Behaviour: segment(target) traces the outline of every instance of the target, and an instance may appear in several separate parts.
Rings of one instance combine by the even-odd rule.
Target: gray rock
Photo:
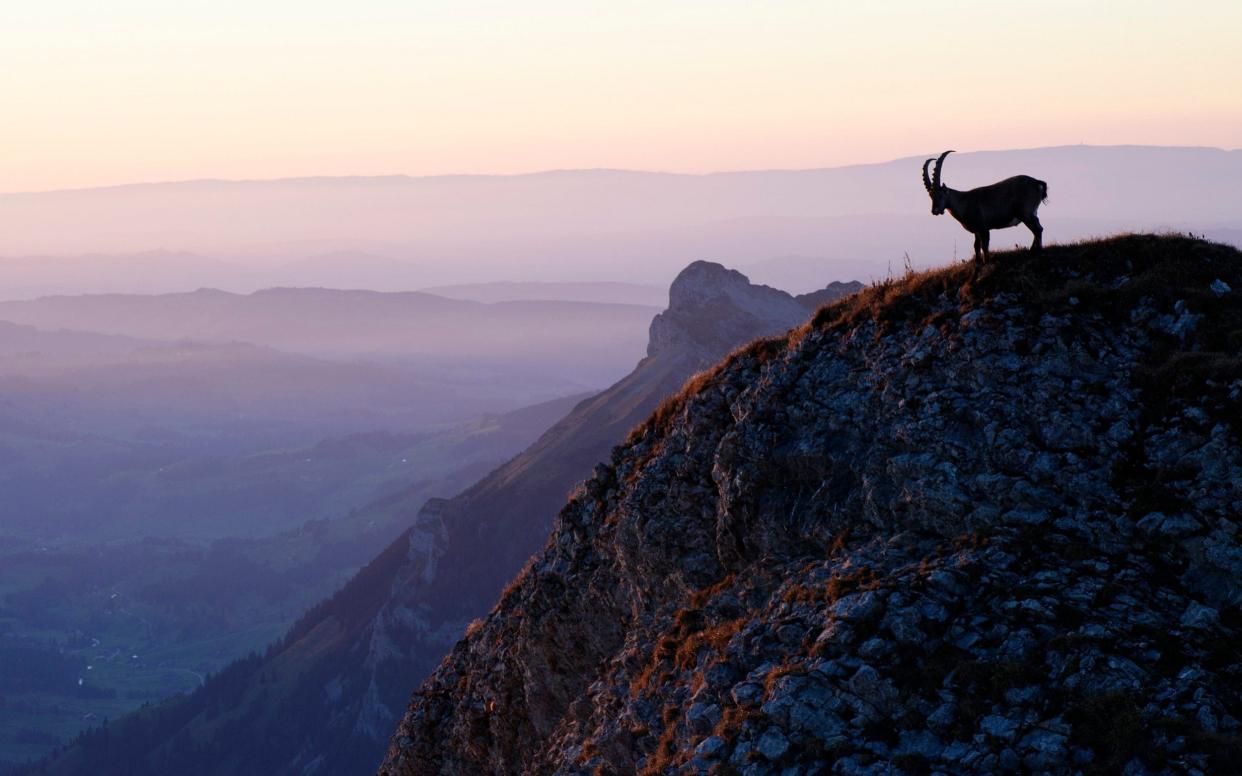
[[[948,731],[956,720],[956,704],[950,702],[946,702],[936,707],[934,711],[926,717],[926,721],[928,728],[934,732],[942,734]]]
[[[1219,722],[1216,715],[1209,705],[1204,704],[1199,707],[1196,713],[1195,718],[1202,729],[1210,733],[1216,733],[1219,729]]]
[[[883,606],[884,594],[875,590],[870,590],[843,596],[832,605],[831,612],[836,618],[847,621],[867,621],[878,615]]]
[[[876,637],[864,641],[858,648],[859,655],[865,660],[872,661],[876,661],[891,653],[893,648],[889,641]]]
[[[804,629],[798,626],[791,624],[786,624],[781,626],[777,630],[777,638],[783,643],[789,645],[796,645],[800,643],[805,633]]]
[[[694,749],[697,756],[706,759],[715,759],[722,755],[726,745],[726,742],[721,737],[713,735],[706,738]]]
[[[1181,514],[1167,516],[1159,512],[1151,512],[1137,523],[1138,528],[1149,536],[1175,539],[1190,535],[1202,530],[1202,526],[1195,520],[1187,515]]]
[[[868,713],[882,715],[889,713],[897,697],[897,691],[888,680],[884,678],[870,665],[863,664],[847,682],[848,689],[868,708],[862,710],[864,714]]]
[[[938,737],[929,731],[923,730],[902,730],[899,735],[898,743],[894,750],[894,754],[899,755],[905,754],[910,755],[917,755],[928,760],[936,760],[940,758],[945,747]]]
[[[917,608],[911,607],[890,607],[884,621],[885,626],[889,629],[898,642],[905,644],[920,644],[927,638],[920,627],[921,615]]]
[[[762,685],[751,682],[745,682],[735,686],[731,692],[731,697],[737,705],[745,707],[758,705],[762,700],[764,693]]]
[[[987,715],[980,720],[980,730],[987,735],[1002,740],[1011,740],[1017,732],[1019,722],[997,715]]]
[[[1180,624],[1184,627],[1203,630],[1210,629],[1219,622],[1219,612],[1213,608],[1194,601],[1190,601],[1181,618]]]
[[[1068,753],[1068,739],[1066,735],[1050,730],[1036,728],[1022,737],[1019,748],[1026,753],[1023,759],[1025,766],[1034,772],[1045,771],[1058,767],[1066,760]]]
[[[1025,687],[1009,689],[1005,694],[1005,699],[1008,704],[1015,706],[1023,706],[1030,705],[1041,699],[1044,694],[1043,688],[1037,685],[1030,685]]]
[[[779,760],[789,749],[789,741],[779,729],[769,728],[759,739],[756,747],[758,752],[770,761]]]
[[[713,729],[722,717],[722,711],[718,705],[699,702],[691,705],[686,714],[686,718],[692,729],[700,733],[706,733]]]

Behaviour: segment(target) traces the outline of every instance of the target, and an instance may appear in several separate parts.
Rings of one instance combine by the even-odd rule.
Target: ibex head
[[[943,152],[935,162],[935,167],[931,178],[928,174],[928,167],[934,159],[927,159],[923,166],[923,182],[932,200],[932,214],[938,216],[945,212],[946,204],[945,187],[941,182],[941,170],[945,159],[953,150]]]

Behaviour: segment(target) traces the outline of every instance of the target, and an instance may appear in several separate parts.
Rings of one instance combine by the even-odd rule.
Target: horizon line
[[[635,175],[661,175],[673,177],[704,177],[767,173],[804,173],[887,165],[922,158],[923,154],[913,154],[884,160],[825,166],[720,170],[701,173],[603,167],[555,168],[514,173],[452,173],[423,175],[404,173],[364,175],[306,175],[271,178],[206,178],[174,179],[48,189],[1,191],[0,197],[34,196],[58,194],[98,192],[143,188],[188,186],[212,184],[230,186],[293,183],[326,183],[352,181],[388,182],[411,181],[427,182],[478,179],[510,179],[573,174],[604,173]],[[991,148],[957,152],[960,157],[978,154],[1058,150],[1076,148],[1111,149],[1138,148],[1149,149],[1214,151],[1224,153],[1237,153],[1242,149],[1197,145],[1115,144],[1097,144],[1080,143],[1014,148]]]

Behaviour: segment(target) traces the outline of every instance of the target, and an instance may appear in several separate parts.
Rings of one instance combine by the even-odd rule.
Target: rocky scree
[[[1242,255],[1230,248],[1183,237],[1136,236],[1001,255],[977,277],[961,266],[881,284],[822,310],[804,328],[741,349],[689,385],[634,432],[562,510],[546,547],[415,695],[379,773],[739,774],[900,773],[1216,773],[1241,771],[1242,501]]]

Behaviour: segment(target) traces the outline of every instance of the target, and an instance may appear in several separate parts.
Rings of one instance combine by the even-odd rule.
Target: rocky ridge
[[[592,463],[606,458],[610,449],[691,375],[711,365],[738,344],[784,331],[805,319],[811,308],[783,291],[751,284],[744,275],[712,262],[696,261],[683,270],[670,286],[669,306],[651,322],[648,355],[626,378],[580,404],[525,451],[453,499],[429,501],[408,535],[407,561],[392,580],[390,595],[371,623],[365,668],[370,683],[358,716],[369,738],[384,742],[399,718],[410,690],[434,669],[472,620],[486,613],[505,585],[547,538],[553,516],[575,485],[589,476]],[[824,291],[838,298],[862,287],[857,283],[837,283]]]
[[[1242,770],[1242,541],[1242,255],[1230,248],[1187,238],[1139,236],[1000,255],[977,276],[962,265],[879,285],[820,311],[807,326],[737,351],[657,410],[564,506],[547,545],[415,695],[379,773],[739,774],[898,773],[1210,773]]]

